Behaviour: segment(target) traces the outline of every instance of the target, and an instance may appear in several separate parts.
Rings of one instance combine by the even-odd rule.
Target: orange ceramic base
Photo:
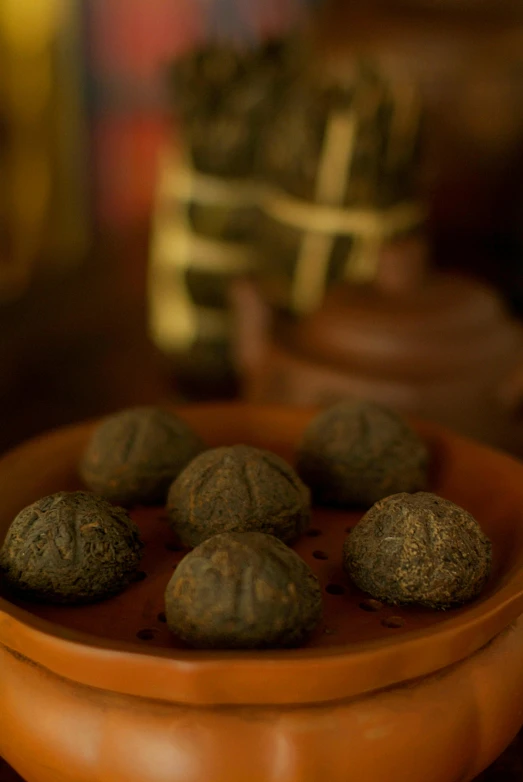
[[[74,609],[16,605],[0,600],[0,752],[30,782],[291,782],[411,782],[456,782],[471,779],[499,754],[523,723],[523,625],[514,623],[523,608],[523,466],[508,458],[429,426],[420,427],[433,452],[432,489],[468,508],[478,519],[494,543],[494,572],[485,592],[473,605],[445,613],[384,607],[351,587],[341,569],[341,549],[347,528],[356,522],[359,515],[316,510],[311,531],[295,547],[317,573],[324,588],[325,619],[306,649],[258,653],[194,653],[168,634],[162,612],[164,587],[183,553],[166,524],[163,510],[137,510],[134,514],[146,543],[142,577],[122,595],[102,604]],[[0,462],[0,527],[3,536],[15,512],[41,495],[79,486],[75,465],[92,426],[82,425],[29,443]],[[292,460],[293,448],[311,413],[297,410],[224,406],[188,409],[184,415],[212,445],[245,441],[267,447]]]

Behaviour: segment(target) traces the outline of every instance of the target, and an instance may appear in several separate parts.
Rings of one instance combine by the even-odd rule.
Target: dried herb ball
[[[80,464],[80,474],[87,487],[108,500],[123,506],[164,504],[169,485],[185,466],[204,449],[204,444],[186,423],[173,414],[155,407],[139,407],[125,410],[108,417],[96,428],[86,449]]]
[[[419,437],[395,412],[372,402],[357,400],[347,400],[320,413],[309,425],[298,448],[297,461],[297,471],[305,483],[311,488],[314,500],[319,504],[338,507],[369,507],[382,498],[400,492],[413,492],[424,489],[426,485],[429,458],[427,448]]]
[[[168,585],[165,596],[168,628],[188,644],[197,648],[232,649],[250,649],[268,647],[293,647],[303,644],[319,622],[322,612],[322,597],[319,582],[306,563],[293,551],[275,537],[258,532],[224,533],[208,539],[185,557],[178,566]]]
[[[0,570],[9,589],[24,598],[42,602],[73,605],[95,602],[119,593],[132,581],[140,561],[143,545],[140,540],[138,530],[125,511],[92,494],[84,492],[61,492],[41,499],[21,511],[12,522],[0,553]]]
[[[291,466],[275,454],[245,444],[208,450],[191,462],[174,482],[169,492],[167,506],[170,524],[182,543],[192,547],[221,532],[240,532],[257,531],[273,535],[286,542],[294,541],[309,527],[311,515],[310,494]]]
[[[392,604],[416,604],[435,609],[443,609],[466,603],[479,595],[489,576],[491,565],[491,543],[471,514],[449,501],[431,493],[421,492],[413,495],[402,493],[384,499],[374,505],[350,533],[345,541],[343,554],[344,568],[355,584],[376,599]]]

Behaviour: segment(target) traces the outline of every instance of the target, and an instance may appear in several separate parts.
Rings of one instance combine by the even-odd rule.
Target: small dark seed
[[[383,604],[376,600],[372,599],[368,599],[361,602],[358,606],[363,610],[369,612],[375,612],[380,610],[383,608]]]
[[[323,551],[319,550],[317,550],[313,552],[313,556],[315,559],[322,560],[326,560],[329,558],[327,553]]]
[[[341,595],[345,593],[345,588],[342,586],[338,584],[328,584],[325,589],[326,592],[332,595]]]
[[[147,640],[145,641],[152,640],[154,637],[154,631],[150,629],[144,629],[137,632],[136,635],[140,640]]]
[[[388,628],[395,629],[400,628],[404,626],[404,619],[396,616],[392,616],[382,620],[382,625]]]
[[[165,544],[166,551],[167,550],[173,552],[179,552],[183,551],[183,546],[181,545],[182,544],[169,542]]]

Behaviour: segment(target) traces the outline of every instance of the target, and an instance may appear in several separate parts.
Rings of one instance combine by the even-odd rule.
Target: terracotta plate
[[[322,624],[306,648],[291,651],[235,653],[193,652],[168,634],[163,613],[163,592],[174,568],[184,554],[166,524],[163,509],[137,510],[132,514],[139,525],[146,545],[141,578],[120,596],[99,605],[73,609],[16,605],[0,598],[0,643],[63,677],[94,687],[131,695],[196,704],[292,704],[320,702],[353,696],[426,675],[469,656],[509,625],[523,610],[523,475],[521,465],[507,457],[428,425],[419,423],[418,429],[429,443],[433,456],[431,489],[471,511],[494,542],[494,574],[481,598],[465,608],[446,612],[391,608],[376,603],[350,585],[341,568],[341,548],[348,529],[359,519],[358,514],[315,509],[312,528],[295,549],[314,568],[324,588],[325,614]],[[80,487],[76,472],[79,457],[93,425],[83,424],[47,435],[20,448],[0,461],[0,532],[2,539],[14,515],[24,506],[46,494]],[[212,446],[245,442],[272,449],[292,461],[295,445],[312,412],[228,405],[199,407],[179,411]]]

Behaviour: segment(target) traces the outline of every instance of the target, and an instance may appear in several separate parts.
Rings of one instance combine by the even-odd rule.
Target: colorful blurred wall
[[[168,61],[178,56],[200,40],[210,37],[238,38],[247,41],[265,37],[289,26],[306,7],[317,5],[317,0],[98,0],[85,0],[86,18],[89,104],[92,123],[94,162],[96,215],[103,221],[119,224],[146,217],[150,209],[156,173],[157,153],[167,131],[169,108],[163,77]]]
[[[174,131],[163,80],[167,62],[206,36],[239,36],[248,42],[283,27],[313,0],[0,0],[0,334],[0,451],[39,431],[121,406],[156,400],[163,392],[146,332],[145,282],[148,251],[148,228],[158,163],[156,158],[167,133]]]

